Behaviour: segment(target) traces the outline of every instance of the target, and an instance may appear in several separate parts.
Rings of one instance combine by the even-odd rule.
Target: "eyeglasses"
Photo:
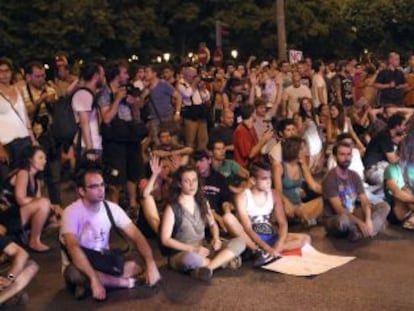
[[[95,190],[93,189],[97,189],[101,187],[105,187],[105,183],[104,182],[97,184],[93,184],[85,186],[85,188]]]

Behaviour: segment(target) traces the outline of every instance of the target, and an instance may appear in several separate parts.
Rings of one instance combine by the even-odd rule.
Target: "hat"
[[[210,159],[210,155],[208,151],[206,150],[198,150],[196,151],[195,151],[193,155],[193,159],[196,161],[199,161],[205,158]]]

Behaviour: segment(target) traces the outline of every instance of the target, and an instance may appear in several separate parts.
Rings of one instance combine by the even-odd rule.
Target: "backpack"
[[[53,106],[53,117],[52,132],[57,143],[66,144],[71,145],[77,132],[79,129],[72,106],[72,100],[74,95],[80,90],[85,90],[92,94],[95,103],[95,94],[87,88],[81,87],[71,94],[71,95],[60,98]]]
[[[170,205],[174,214],[175,220],[172,233],[172,238],[176,235],[182,224],[183,212],[181,207],[178,203]],[[161,254],[165,257],[169,257],[179,252],[179,251],[170,248],[163,245],[160,239],[159,240],[159,246]]]

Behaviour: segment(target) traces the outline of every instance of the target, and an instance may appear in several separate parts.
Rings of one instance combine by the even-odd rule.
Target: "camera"
[[[133,97],[138,97],[142,93],[140,89],[135,87],[132,83],[129,83],[125,85],[124,86],[126,90],[128,96],[129,95]]]

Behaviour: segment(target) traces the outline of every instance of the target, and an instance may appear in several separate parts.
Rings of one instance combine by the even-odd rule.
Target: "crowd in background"
[[[88,193],[101,185],[109,201],[121,205],[126,214],[116,216],[115,222],[127,227],[129,216],[146,237],[158,237],[173,269],[191,271],[196,278],[210,279],[214,270],[225,265],[240,266],[243,258],[253,257],[257,266],[279,257],[281,251],[309,243],[309,236],[287,233],[287,224],[299,224],[306,227],[323,224],[330,235],[347,237],[353,241],[373,236],[381,230],[386,219],[409,230],[414,230],[413,122],[411,116],[414,109],[414,55],[403,65],[398,54],[392,51],[386,61],[377,64],[361,63],[354,59],[325,62],[309,58],[294,64],[273,59],[261,60],[251,56],[246,63],[229,63],[222,67],[194,65],[132,65],[125,61],[86,61],[75,75],[65,55],[57,55],[54,67],[54,77],[48,81],[44,64],[37,61],[28,62],[23,70],[17,70],[9,59],[0,58],[0,168],[1,194],[0,231],[6,245],[16,242],[35,252],[47,252],[51,248],[41,241],[43,228],[62,226],[63,242],[70,245],[67,234],[76,225],[70,222],[61,198],[61,185],[75,180],[76,174],[91,165],[100,165],[102,173],[92,172],[76,184],[83,203],[104,201]],[[212,229],[211,238],[215,256],[207,260],[210,253],[203,245],[205,223]],[[77,268],[93,280],[74,248],[67,246]],[[147,280],[151,285],[160,279],[149,260]],[[102,175],[105,185],[101,181],[92,188],[85,184],[93,174]],[[92,282],[94,298],[103,299],[105,295],[97,284]],[[137,238],[139,251],[149,256],[146,244]],[[132,287],[129,275],[117,286]],[[113,285],[114,280],[100,278],[103,285]],[[128,227],[126,234],[134,240],[136,233]],[[20,270],[11,272],[10,280],[22,271],[24,264]],[[188,220],[186,214],[189,209],[196,219]],[[266,214],[257,214],[261,206],[266,206]],[[186,229],[176,231],[177,222]],[[220,239],[220,235],[228,239],[224,244]],[[272,229],[276,219],[278,230]]]

